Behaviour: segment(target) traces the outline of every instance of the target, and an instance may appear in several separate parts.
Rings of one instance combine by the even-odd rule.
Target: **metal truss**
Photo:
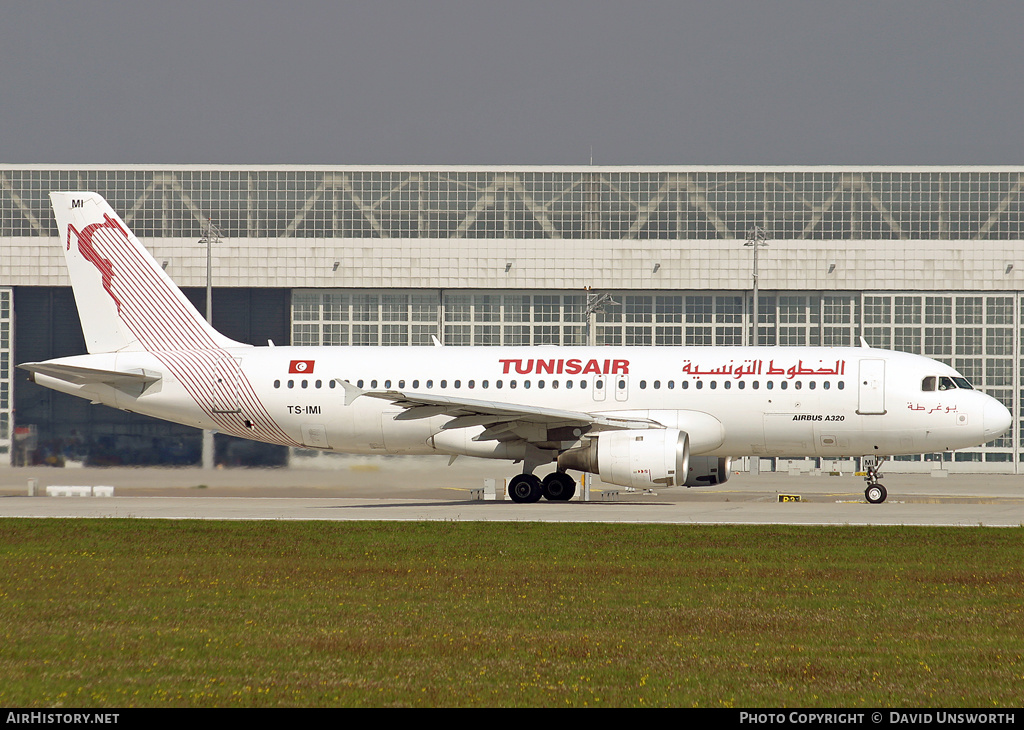
[[[55,235],[46,193],[51,190],[93,188],[118,204],[128,222],[144,237],[196,236],[211,222],[228,237],[372,238],[452,238],[737,239],[756,224],[774,239],[852,240],[873,239],[1020,239],[1024,210],[1024,170],[1003,168],[743,168],[427,168],[141,167],[90,166],[81,168],[1,165],[0,170],[0,236]]]

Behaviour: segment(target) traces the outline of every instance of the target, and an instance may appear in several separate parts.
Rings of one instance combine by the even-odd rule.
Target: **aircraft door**
[[[885,359],[861,359],[859,365],[858,392],[858,406],[857,413],[861,415],[881,415],[886,413],[885,404]]]
[[[618,374],[620,375],[613,375],[615,394],[615,399],[618,401],[627,401],[629,392],[628,385],[628,375]]]

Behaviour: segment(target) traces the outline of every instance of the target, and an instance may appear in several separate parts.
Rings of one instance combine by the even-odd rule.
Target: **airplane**
[[[884,503],[888,493],[879,480],[886,457],[975,447],[1003,435],[1011,424],[1011,414],[999,401],[975,389],[953,367],[913,354],[862,347],[334,347],[254,346],[227,339],[208,324],[99,193],[51,191],[50,196],[89,354],[20,365],[37,384],[122,410],[267,443],[355,454],[437,454],[521,461],[523,471],[510,480],[507,493],[518,503],[572,499],[577,485],[569,470],[598,474],[603,482],[640,490],[718,485],[728,480],[733,458],[744,456],[864,457],[867,502]],[[534,471],[555,464],[555,470],[541,478]]]

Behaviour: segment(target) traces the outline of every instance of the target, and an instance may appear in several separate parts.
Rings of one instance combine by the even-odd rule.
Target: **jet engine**
[[[640,488],[683,486],[689,472],[689,439],[687,433],[677,429],[636,430],[608,431],[600,433],[585,445],[565,452],[558,457],[558,471],[570,469],[599,474],[603,481],[622,486]]]
[[[726,482],[730,475],[732,457],[701,456],[691,456],[689,460],[689,470],[685,482],[686,487],[701,487],[717,485]]]

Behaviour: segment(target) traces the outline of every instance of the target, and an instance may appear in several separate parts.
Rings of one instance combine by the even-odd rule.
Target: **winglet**
[[[440,341],[437,336],[432,334],[431,336],[433,343],[434,347],[442,347],[443,345]]]
[[[870,349],[870,345],[869,345],[866,340],[862,335],[860,338],[860,347]]]
[[[341,379],[335,379],[335,382],[339,383],[345,390],[345,406],[349,406],[357,398],[369,392]]]

